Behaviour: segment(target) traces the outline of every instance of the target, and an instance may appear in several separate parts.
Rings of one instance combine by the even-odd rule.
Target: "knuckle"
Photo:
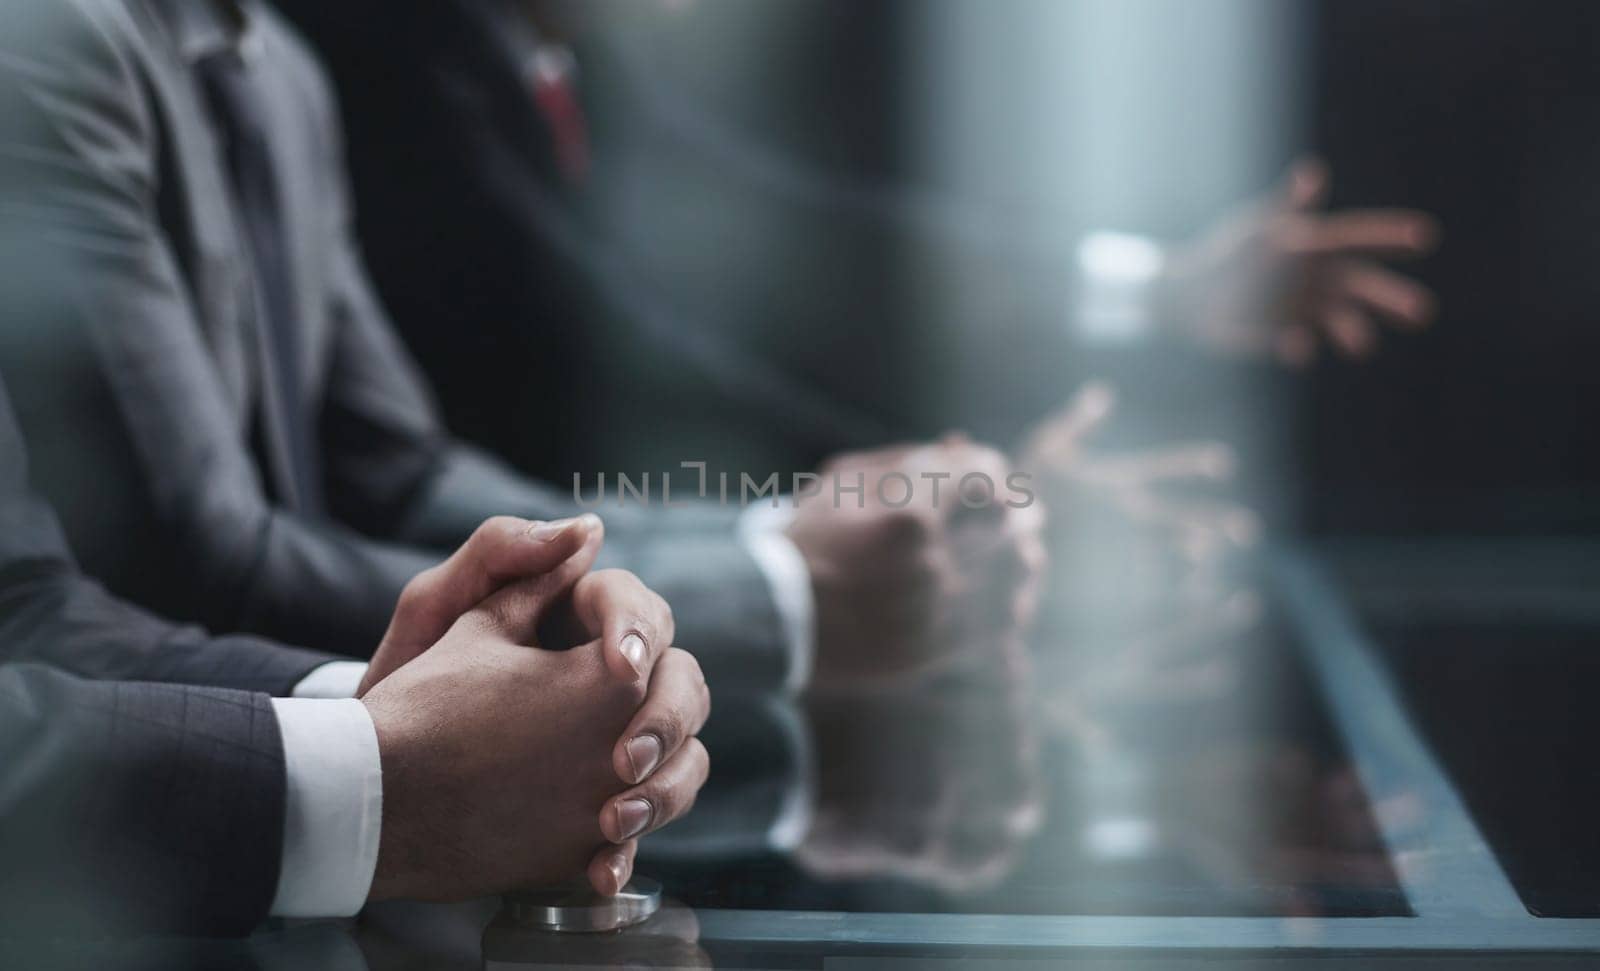
[[[603,613],[615,610],[619,595],[618,577],[625,572],[614,568],[592,571],[581,580],[582,587],[588,592],[596,609]]]
[[[697,738],[693,738],[688,743],[690,755],[695,770],[693,790],[696,791],[703,786],[709,777],[711,762],[709,753],[703,742]]]
[[[529,524],[524,521],[507,515],[498,515],[486,519],[475,531],[474,536],[489,538],[496,538],[525,530]]]
[[[688,813],[695,805],[703,780],[697,777],[683,777],[661,785],[657,791],[647,798],[654,808],[654,826],[658,827]]]
[[[482,604],[478,611],[486,626],[495,630],[506,630],[513,625],[516,610],[511,599],[504,597],[496,597]]]
[[[656,712],[649,722],[648,730],[660,738],[665,749],[670,750],[676,748],[683,740],[687,734],[687,721],[685,713],[681,707],[675,704],[666,706]]]
[[[439,576],[439,567],[434,567],[417,574],[403,588],[397,603],[395,612],[405,625],[418,625],[433,613],[433,605],[438,600]]]
[[[653,608],[653,613],[659,618],[662,625],[669,629],[675,629],[675,617],[671,606],[666,599],[654,591],[647,589]]]
[[[632,573],[619,568],[607,568],[596,571],[592,574],[594,581],[598,583],[607,591],[614,594],[625,590],[631,585],[638,582]]]
[[[528,523],[509,516],[494,516],[482,522],[468,539],[467,545],[476,556],[482,556],[495,547],[504,545],[527,530]]]
[[[648,802],[653,808],[653,823],[658,826],[666,819],[672,818],[675,806],[680,803],[687,791],[686,780],[681,773],[674,771],[658,771],[656,775],[634,791],[634,796]]]
[[[682,669],[688,682],[703,685],[705,681],[704,673],[696,657],[688,651],[678,647],[670,647],[666,653],[666,658],[673,668]]]
[[[436,584],[440,567],[436,566],[422,571],[411,578],[403,587],[400,599],[401,605],[412,605],[427,598]]]

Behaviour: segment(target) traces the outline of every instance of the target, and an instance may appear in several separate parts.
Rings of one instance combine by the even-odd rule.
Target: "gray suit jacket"
[[[289,245],[304,407],[316,416],[320,469],[332,515],[320,519],[280,502],[293,460],[270,432],[255,443],[252,417],[266,393],[258,296],[216,142],[191,68],[199,59],[227,50],[235,40],[209,0],[11,0],[0,8],[0,280],[8,297],[0,311],[0,362],[35,454],[38,484],[56,504],[84,565],[116,591],[179,618],[356,655],[373,649],[404,582],[493,513],[552,518],[577,512],[569,493],[532,483],[450,437],[368,283],[351,230],[334,103],[317,63],[271,10],[253,6],[251,81],[267,106]],[[697,653],[714,683],[780,684],[791,662],[766,582],[734,536],[731,511],[708,508],[669,511],[607,508],[608,561],[635,570],[675,606],[681,645]],[[529,435],[563,416],[531,415]],[[529,361],[528,380],[539,380],[539,361]]]
[[[48,507],[29,492],[22,444],[0,387],[0,941],[25,934],[242,933],[265,917],[277,885],[284,827],[285,771],[279,728],[267,694],[282,694],[329,657],[241,636],[211,638],[196,628],[173,625],[116,600],[78,573]]]

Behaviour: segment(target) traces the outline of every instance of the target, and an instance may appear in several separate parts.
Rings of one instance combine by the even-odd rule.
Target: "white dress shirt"
[[[368,667],[363,662],[339,661],[317,667],[295,686],[291,699],[272,699],[282,736],[287,778],[287,804],[279,884],[270,910],[273,917],[342,917],[357,914],[368,897],[378,855],[382,816],[381,760],[374,725],[363,703],[353,698]],[[801,554],[782,532],[792,512],[759,506],[750,508],[740,521],[740,537],[769,583],[791,650],[791,667],[785,688],[798,694],[809,680],[814,652],[814,608],[809,574]],[[804,791],[795,793],[771,830],[774,848],[790,849],[809,826],[811,799]],[[801,731],[795,735],[804,750],[807,739]]]
[[[381,760],[374,725],[363,703],[353,698],[367,667],[362,662],[331,662],[315,669],[295,687],[292,699],[272,699],[283,741],[287,781],[287,798],[280,878],[270,913],[277,917],[327,917],[355,915],[366,902],[377,860],[382,816]]]
[[[784,531],[794,518],[793,500],[784,496],[777,505],[757,504],[747,507],[741,515],[738,528],[742,542],[763,573],[772,591],[774,603],[790,647],[791,664],[785,687],[790,697],[799,695],[810,682],[815,657],[815,606],[810,574],[802,555]]]

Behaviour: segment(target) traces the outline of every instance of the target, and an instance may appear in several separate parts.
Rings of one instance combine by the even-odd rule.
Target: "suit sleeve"
[[[285,774],[281,736],[267,696],[219,689],[131,682],[89,682],[38,665],[0,665],[0,873],[0,938],[38,935],[156,933],[195,935],[244,934],[267,915],[278,878],[285,812]]]
[[[570,496],[519,475],[495,458],[446,438],[437,428],[424,388],[368,290],[352,244],[346,247],[345,299],[334,384],[329,393],[331,441],[350,443],[350,452],[330,458],[330,467],[346,469],[334,502],[377,508],[386,496],[359,499],[369,490],[386,493],[394,479],[384,475],[384,468],[406,469],[425,448],[434,456],[431,470],[399,528],[408,540],[446,547],[460,543],[482,519],[505,514],[537,519],[563,518],[586,511]],[[673,606],[679,646],[694,653],[713,684],[759,691],[782,691],[793,679],[796,658],[766,576],[736,535],[737,511],[700,504],[671,510],[613,504],[594,509],[606,523],[607,537],[599,566],[630,569]]]
[[[457,545],[484,519],[501,513],[545,520],[596,511],[606,523],[607,539],[600,565],[630,569],[674,606],[680,645],[695,654],[712,682],[756,690],[781,690],[790,680],[796,659],[766,576],[737,537],[738,510],[701,502],[668,509],[619,504],[613,492],[608,503],[586,511],[572,492],[528,479],[497,459],[451,438],[444,430],[427,388],[372,290],[353,232],[347,193],[340,182],[339,197],[329,205],[341,241],[334,285],[336,344],[323,422],[333,504],[347,518],[408,503],[392,525],[403,540],[443,547]],[[337,114],[330,103],[326,111],[329,144],[340,142]],[[529,434],[560,416],[529,416]],[[420,470],[423,479],[397,496],[396,483],[413,482]],[[530,380],[536,380],[541,361],[529,361]]]
[[[0,382],[0,662],[31,661],[47,664],[90,679],[121,679],[210,685],[286,696],[309,671],[333,658],[327,655],[281,646],[246,636],[209,637],[197,628],[171,624],[114,598],[77,570],[50,507],[30,491],[26,450],[16,426],[4,387]]]
[[[438,556],[369,539],[339,524],[308,521],[277,509],[267,498],[248,450],[248,424],[224,391],[161,224],[156,188],[162,171],[146,79],[129,64],[122,4],[6,4],[0,14],[0,283],[8,297],[0,306],[0,363],[34,452],[36,482],[62,513],[68,537],[88,569],[117,592],[166,614],[218,629],[244,631],[346,654],[370,653],[405,582]]]

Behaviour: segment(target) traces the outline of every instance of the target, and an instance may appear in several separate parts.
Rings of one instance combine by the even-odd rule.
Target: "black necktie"
[[[288,467],[278,469],[280,489],[293,494],[278,497],[289,507],[305,513],[320,513],[322,502],[314,432],[306,405],[300,365],[300,321],[295,307],[293,281],[279,192],[274,173],[267,110],[251,77],[251,69],[237,53],[227,53],[206,58],[196,69],[224,152],[235,204],[236,222],[244,236],[255,274],[264,377],[258,414],[260,432],[276,457],[271,459]]]

